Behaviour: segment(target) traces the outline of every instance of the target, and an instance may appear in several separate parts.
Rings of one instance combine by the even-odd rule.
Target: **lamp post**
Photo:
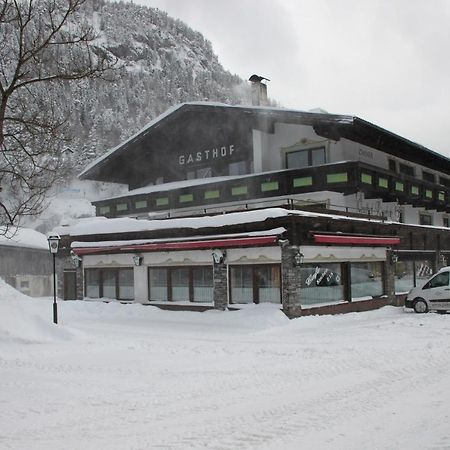
[[[60,236],[55,234],[53,235],[49,235],[48,237],[49,249],[53,257],[53,287],[54,291],[53,308],[53,323],[58,324],[57,312],[56,291],[56,267],[55,258],[58,251],[59,246]]]

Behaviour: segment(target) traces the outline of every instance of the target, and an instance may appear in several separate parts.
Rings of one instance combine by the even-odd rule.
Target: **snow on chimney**
[[[264,77],[254,74],[248,79],[251,83],[252,95],[252,106],[268,106],[267,85],[261,81],[265,80],[270,81],[270,80]]]

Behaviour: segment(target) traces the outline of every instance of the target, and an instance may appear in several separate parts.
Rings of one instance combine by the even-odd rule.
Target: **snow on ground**
[[[118,449],[266,449],[450,449],[450,351],[450,315],[417,315],[399,308],[387,307],[377,311],[336,316],[307,317],[289,321],[274,305],[261,305],[234,312],[209,311],[204,313],[163,311],[149,306],[94,302],[58,302],[59,325],[52,325],[52,299],[29,299],[0,282],[0,449]]]

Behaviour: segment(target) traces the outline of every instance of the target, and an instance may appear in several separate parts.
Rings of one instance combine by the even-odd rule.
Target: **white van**
[[[413,308],[416,313],[425,313],[431,310],[438,311],[445,311],[450,310],[450,266],[441,269],[426,282],[423,286],[413,288],[408,294],[405,303],[405,307],[409,308]]]

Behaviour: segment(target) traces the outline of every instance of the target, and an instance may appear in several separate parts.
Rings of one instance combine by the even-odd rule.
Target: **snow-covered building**
[[[4,229],[0,230],[0,276],[9,284],[24,294],[34,297],[50,296],[53,290],[52,275],[53,271],[52,266],[52,260],[50,255],[46,236],[32,229],[11,227],[8,230]]]
[[[116,298],[124,301],[133,300],[168,307],[191,305],[222,308],[269,301],[280,303],[290,317],[307,313],[366,309],[395,301],[393,293],[407,290],[445,262],[450,245],[450,159],[356,117],[264,107],[237,106],[209,103],[186,103],[173,108],[153,121],[141,131],[88,166],[79,177],[86,179],[126,184],[130,188],[127,194],[94,202],[99,218],[60,229],[66,256],[72,250],[73,297]]]

